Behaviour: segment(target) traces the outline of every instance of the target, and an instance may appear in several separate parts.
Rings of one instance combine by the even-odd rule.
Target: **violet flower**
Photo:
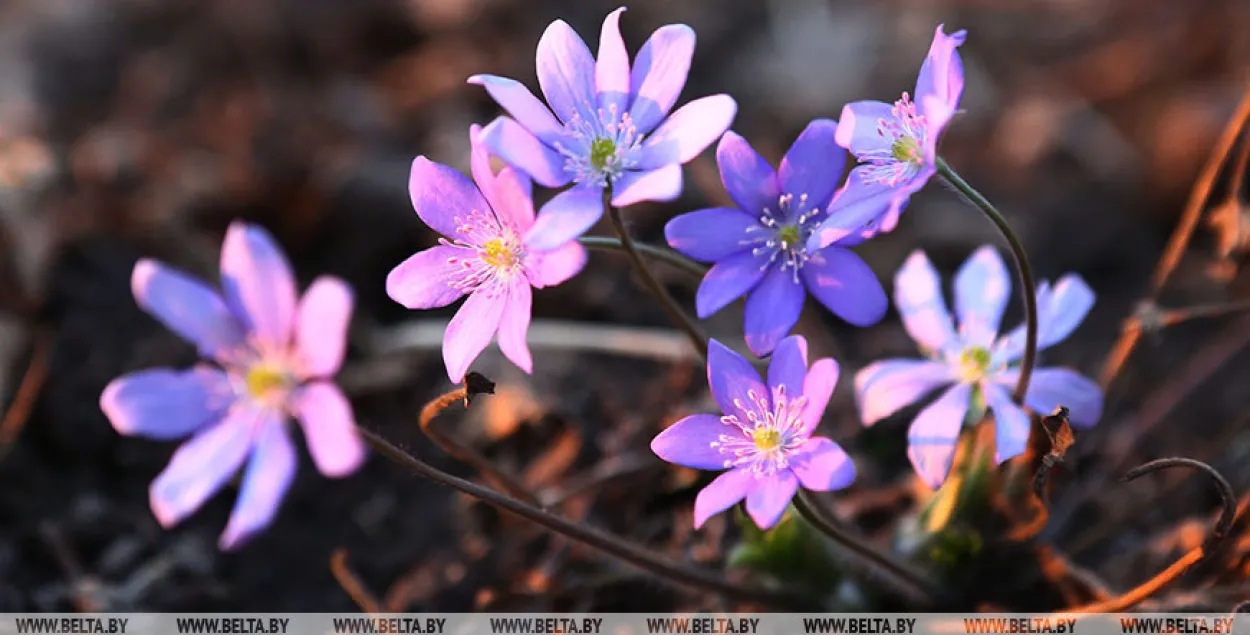
[[[839,369],[833,358],[818,359],[808,368],[806,340],[797,334],[781,341],[770,361],[766,385],[749,361],[713,339],[708,344],[708,379],[711,390],[724,415],[698,414],[685,417],[659,434],[650,445],[654,453],[668,462],[701,470],[726,470],[699,493],[694,506],[694,526],[699,529],[709,517],[724,511],[745,498],[747,512],[762,530],[776,525],[800,485],[809,490],[827,491],[845,488],[855,479],[855,467],[843,449],[829,438],[813,436],[837,382]]]
[[[1012,290],[1011,278],[996,249],[984,245],[961,266],[955,277],[955,297],[960,329],[956,332],[942,297],[939,278],[923,251],[914,251],[895,276],[895,301],[907,331],[930,359],[891,359],[875,362],[859,372],[855,380],[857,400],[864,426],[869,426],[920,399],[939,387],[954,384],[917,415],[908,432],[908,455],[921,478],[934,490],[944,482],[954,456],[957,439],[976,395],[996,416],[996,462],[1000,463],[1025,451],[1031,426],[1028,414],[1011,399],[1020,373],[1015,366],[1025,349],[1025,327],[1021,325],[1004,337],[998,337],[999,324]],[[1102,415],[1103,395],[1099,385],[1075,372],[1064,368],[1038,368],[1034,370],[1024,403],[1039,413],[1048,414],[1061,404],[1070,409],[1070,422],[1079,429],[1094,425]],[[1094,303],[1094,294],[1078,274],[1067,274],[1052,287],[1045,280],[1038,285],[1039,351],[1063,340],[1079,325]]]
[[[157,368],[127,374],[110,382],[100,397],[100,407],[119,433],[165,440],[191,437],[174,454],[168,466],[150,485],[150,503],[157,520],[168,529],[195,511],[243,469],[238,498],[219,544],[224,549],[234,548],[270,523],[295,474],[297,455],[285,423],[290,416],[299,420],[314,463],[323,475],[334,478],[351,474],[361,465],[365,455],[348,400],[331,379],[341,365],[353,302],[351,288],[331,276],[318,277],[298,301],[296,284],[286,257],[263,228],[235,221],[227,231],[221,256],[222,295],[198,279],[153,260],[141,259],[132,271],[132,289],[138,305],[180,336],[195,344],[203,357],[214,362],[185,370]]]
[[[747,345],[755,355],[767,356],[796,323],[809,292],[830,311],[858,327],[874,324],[884,316],[889,304],[879,280],[865,262],[847,247],[862,241],[862,235],[848,234],[821,249],[809,249],[809,234],[827,218],[857,213],[842,204],[854,200],[855,192],[834,193],[844,168],[846,153],[833,142],[838,123],[823,118],[810,123],[794,142],[776,171],[740,136],[729,130],[718,144],[717,159],[723,184],[737,206],[704,209],[677,216],[665,226],[668,245],[693,259],[715,263],[700,285],[696,297],[696,312],[701,319],[713,314],[746,293],[744,328]]]
[[[482,85],[510,116],[493,120],[483,131],[483,140],[491,152],[530,175],[538,184],[553,188],[576,184],[544,205],[525,240],[534,249],[552,249],[582,234],[602,216],[604,188],[612,188],[611,205],[622,207],[643,201],[667,201],[676,198],[682,190],[681,166],[695,157],[727,130],[736,112],[736,101],[724,94],[693,100],[666,118],[684,87],[695,44],[695,33],[687,25],[673,24],[656,29],[631,63],[617,24],[624,7],[609,13],[602,26],[597,60],[570,25],[558,19],[546,29],[537,47],[536,66],[539,83],[550,110],[519,81],[491,75],[474,75],[468,82]]]
[[[966,30],[947,35],[939,24],[927,56],[921,67],[915,88],[914,99],[906,93],[892,104],[876,101],[859,101],[844,105],[836,141],[864,163],[854,168],[847,181],[857,188],[862,187],[861,197],[881,198],[880,211],[852,223],[850,229],[857,229],[867,221],[872,227],[868,234],[893,231],[911,195],[921,189],[936,172],[938,139],[958,107],[964,84],[963,64],[956,49],[966,40]],[[825,246],[845,235],[848,226],[836,224],[836,219],[813,236],[814,247]],[[863,206],[860,211],[871,212],[872,206]]]
[[[413,161],[409,185],[413,205],[421,221],[444,236],[436,246],[413,255],[388,273],[386,291],[393,300],[411,309],[430,309],[445,306],[465,295],[469,296],[447,326],[443,344],[443,356],[450,380],[459,384],[473,361],[498,333],[498,345],[506,357],[526,372],[532,372],[532,359],[526,338],[531,317],[532,289],[559,284],[579,272],[586,260],[585,248],[570,240],[550,251],[540,253],[521,239],[535,222],[529,179],[508,166],[496,174],[491,170],[489,153],[481,141],[481,128],[475,125],[470,128],[471,170],[476,185],[458,171],[420,156]]]

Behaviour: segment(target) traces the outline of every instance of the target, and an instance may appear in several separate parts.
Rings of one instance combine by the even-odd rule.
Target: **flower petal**
[[[672,164],[683,164],[689,162],[724,134],[731,124],[736,113],[737,105],[731,96],[719,94],[694,100],[681,107],[663,122],[645,141],[637,157],[637,170],[649,170]]]
[[[595,61],[590,51],[579,35],[564,20],[556,20],[549,25],[538,43],[536,57],[536,68],[540,86],[550,106],[558,118],[566,124],[578,117],[585,119],[593,117],[597,102],[595,98]]]
[[[479,124],[471,124],[469,129],[470,147],[470,164],[472,180],[492,211],[497,211],[500,207],[497,195],[497,178],[491,164],[491,156],[489,148],[483,143],[481,138],[482,128]]]
[[[531,319],[532,301],[532,291],[527,279],[518,275],[508,287],[506,300],[498,330],[498,343],[503,354],[519,368],[527,373],[532,373],[533,362],[527,341],[527,334]]]
[[[668,243],[672,248],[693,259],[704,262],[716,262],[740,252],[750,249],[750,229],[761,226],[757,219],[736,208],[707,208],[679,215],[668,222],[665,227],[665,235]]]
[[[282,500],[294,479],[298,463],[295,449],[284,427],[279,423],[275,425],[264,425],[258,429],[248,465],[243,475],[238,497],[226,527],[219,540],[219,548],[229,551],[238,547],[249,538],[269,525],[275,516]]]
[[[447,245],[440,245],[416,253],[390,271],[386,280],[386,292],[393,300],[410,309],[431,309],[448,305],[463,295],[463,291],[451,285],[464,273],[459,259],[468,252],[464,249]]]
[[[723,423],[718,416],[707,414],[696,414],[685,417],[667,428],[652,440],[650,447],[657,456],[668,462],[687,467],[705,470],[720,470],[725,468],[728,456],[712,445],[723,435],[740,435],[741,431],[734,426]]]
[[[627,50],[619,29],[619,18],[626,8],[620,7],[609,14],[602,24],[595,70],[595,86],[598,96],[598,107],[608,114],[614,108],[620,113],[626,112],[629,105],[630,91],[630,62]]]
[[[856,471],[853,463],[848,455],[838,444],[827,438],[817,437],[810,439],[792,464],[791,469],[804,488],[815,491],[831,491],[845,488],[853,482],[856,476]]]
[[[295,316],[297,299],[296,283],[289,262],[268,232],[258,226],[236,221],[228,228],[222,249],[221,262],[222,283],[224,299],[244,324],[262,342],[275,347],[285,347],[290,343]]]
[[[784,386],[788,400],[793,400],[801,396],[806,379],[808,365],[807,360],[807,343],[804,337],[800,335],[792,335],[780,341],[775,348],[769,361],[768,372],[768,386],[774,395],[779,387]]]
[[[708,379],[711,392],[723,412],[728,415],[736,416],[743,422],[748,421],[747,412],[753,411],[757,400],[767,404],[771,404],[767,388],[761,381],[756,369],[742,356],[726,347],[715,339],[710,339],[709,343],[708,356]]]
[[[869,426],[907,406],[939,387],[954,382],[955,378],[945,364],[926,360],[891,359],[875,362],[859,371],[855,378],[856,399],[864,425]]]
[[[970,404],[971,386],[967,384],[957,384],[949,389],[939,398],[920,412],[910,427],[908,434],[908,456],[920,477],[932,489],[938,489],[946,479],[955,453],[959,433]]]
[[[838,381],[840,370],[836,361],[831,358],[822,358],[815,361],[808,370],[805,380],[803,394],[807,399],[807,403],[802,412],[803,431],[809,434],[817,428]]]
[[[564,127],[538,98],[534,96],[524,84],[513,79],[485,74],[470,76],[468,83],[483,86],[491,97],[518,123],[546,145],[553,145],[562,138]]]
[[[648,171],[626,171],[614,181],[612,188],[613,195],[611,202],[614,207],[624,207],[645,201],[654,201],[661,202],[673,200],[681,194],[683,183],[681,165],[671,164]]]
[[[1097,383],[1072,370],[1061,368],[1040,368],[1033,371],[1026,397],[1026,404],[1040,415],[1049,415],[1060,405],[1069,408],[1069,420],[1075,428],[1087,428],[1096,424],[1101,417],[1104,400],[1103,391]],[[1019,377],[1019,369],[1012,369],[1002,372],[995,380],[1007,389],[1013,392]]]
[[[530,257],[531,261],[530,282],[537,288],[556,286],[570,279],[582,270],[587,260],[586,250],[579,242],[571,241],[563,246],[551,251],[532,253]]]
[[[140,259],[135,265],[131,279],[132,291],[138,305],[176,334],[196,345],[202,356],[226,361],[246,346],[246,333],[243,326],[218,294],[198,279],[154,260]]]
[[[981,386],[988,406],[995,416],[996,451],[994,461],[998,464],[1024,453],[1027,448],[1031,424],[1028,414],[1013,402],[1010,394],[1002,386],[989,382],[982,382]]]
[[[1079,325],[1092,307],[1095,300],[1095,294],[1079,274],[1069,274],[1063,277],[1051,289],[1044,293],[1041,283],[1038,290],[1038,306],[1039,320],[1038,351],[1065,340]],[[1009,362],[1019,358],[1023,353],[1026,341],[1026,325],[1020,325],[1010,333],[1000,345],[1000,355]]]
[[[113,380],[106,386],[100,397],[100,407],[113,426],[120,434],[163,440],[183,438],[219,418],[232,402],[232,394],[228,377],[219,370],[206,365],[189,370],[180,371],[162,368],[149,369],[124,375]]]
[[[795,475],[789,471],[782,471],[773,475],[760,478],[755,485],[746,495],[746,506],[748,514],[759,528],[767,530],[776,524],[781,518],[797,490],[798,481]]]
[[[935,269],[922,250],[915,250],[895,275],[895,303],[909,335],[926,351],[940,351],[956,342],[956,337],[949,312],[942,295],[941,282]]]
[[[340,279],[329,276],[320,276],[309,286],[299,304],[296,328],[296,347],[302,359],[304,372],[311,377],[333,376],[340,368],[346,348],[347,332],[350,325],[353,305],[353,290]]]
[[[986,346],[991,345],[1000,326],[1002,315],[1010,298],[1011,290],[1011,278],[1001,257],[995,248],[987,245],[976,250],[964,263],[956,274],[954,286],[956,311],[960,324],[959,329],[966,343]]]
[[[532,197],[529,177],[518,170],[506,166],[496,175],[495,186],[495,195],[497,200],[493,202],[495,211],[501,222],[510,224],[519,231],[527,231],[535,222],[535,212]]]
[[[858,156],[868,153],[875,153],[889,150],[890,145],[880,131],[879,124],[882,120],[889,120],[895,117],[892,113],[893,105],[878,101],[867,100],[848,103],[843,107],[837,128],[836,139],[837,144]]]
[[[409,192],[414,209],[423,222],[438,233],[453,239],[467,239],[458,228],[457,217],[475,210],[486,214],[491,208],[475,184],[467,177],[451,167],[433,162],[423,156],[418,156],[412,163],[409,182]],[[488,128],[481,133],[484,144]]]
[[[339,478],[354,473],[362,464],[366,456],[363,442],[356,428],[354,414],[350,403],[339,387],[331,382],[315,381],[300,388],[293,398],[292,408],[301,426],[311,457],[319,472],[328,478]]]
[[[565,169],[565,158],[511,118],[500,116],[482,129],[481,142],[488,147],[491,153],[526,174],[544,187],[555,188],[563,186],[571,181],[571,177]]]
[[[753,149],[745,139],[732,131],[727,131],[721,138],[717,148],[717,161],[722,181],[728,194],[743,211],[757,219],[767,209],[777,209],[781,192],[779,179],[771,165]]]
[[[685,84],[696,40],[695,32],[688,26],[679,24],[661,26],[646,41],[635,58],[631,74],[631,91],[633,98],[629,113],[639,132],[646,133],[655,128],[674,105]]]
[[[806,196],[806,209],[821,209],[828,205],[843,174],[846,158],[846,151],[837,145],[834,139],[838,126],[837,122],[827,119],[817,119],[810,122],[788,150],[778,169],[778,175],[782,191],[796,197]]]
[[[534,223],[525,235],[525,243],[530,249],[542,252],[554,250],[576,239],[593,226],[603,215],[602,191],[591,187],[577,186],[557,194],[542,207]]]
[[[962,61],[956,49],[965,42],[967,34],[963,29],[947,36],[943,31],[944,24],[936,28],[931,47],[921,68],[917,78],[915,99],[919,104],[928,96],[936,97],[942,104],[953,110],[957,108],[964,85],[964,75]]]
[[[279,426],[281,422],[277,411],[257,408],[248,403],[239,402],[233,407],[222,420],[198,433],[175,452],[168,465],[151,484],[149,492],[151,507],[159,523],[166,528],[172,527],[199,508],[233,477],[245,460],[252,445],[254,431],[261,426],[268,425]]]
[[[884,316],[888,307],[888,300],[877,276],[862,259],[852,251],[835,247],[829,247],[819,252],[818,256],[809,260],[799,271],[808,291],[829,310],[844,320],[856,326],[868,326],[879,322]]]
[[[494,289],[480,288],[469,295],[448,325],[444,336],[443,349],[443,356],[450,381],[455,384],[461,383],[470,366],[491,341],[499,327],[506,301],[505,296]]]
[[[810,236],[807,247],[810,253],[844,241],[862,239],[867,231],[870,235],[877,232],[875,224],[884,215],[888,214],[899,192],[879,182],[865,182],[865,176],[870,166],[861,165],[851,170],[844,186],[835,194],[826,211],[826,218]]]
[[[757,356],[763,357],[771,354],[779,342],[792,330],[800,315],[806,298],[804,285],[795,280],[794,270],[773,266],[748,296],[745,304],[744,329],[747,346]]]
[[[703,319],[717,312],[752,289],[763,279],[768,258],[766,254],[754,254],[749,249],[728,257],[716,263],[708,272],[702,281],[696,293],[696,311],[699,318]]]
[[[694,528],[699,530],[710,517],[728,509],[740,501],[746,496],[749,489],[755,485],[756,479],[752,472],[740,469],[735,469],[723,473],[702,489],[697,496],[694,507]]]

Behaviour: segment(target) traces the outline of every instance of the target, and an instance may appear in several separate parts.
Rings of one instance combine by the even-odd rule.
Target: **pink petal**
[[[533,367],[532,357],[527,342],[527,334],[531,319],[532,301],[532,291],[527,279],[518,275],[512,282],[507,291],[507,297],[498,329],[498,344],[504,355],[526,373],[532,373]]]
[[[630,114],[638,130],[643,133],[650,132],[672,108],[685,84],[697,36],[690,27],[680,24],[670,24],[657,29],[643,45],[635,59],[631,74],[631,93],[635,96],[630,108]]]
[[[652,440],[650,447],[657,456],[668,462],[687,467],[706,470],[719,470],[727,468],[726,463],[731,457],[712,445],[723,435],[742,435],[740,429],[722,422],[719,416],[707,414],[696,414],[685,417],[667,428]]]
[[[699,529],[712,516],[728,509],[740,501],[746,496],[749,489],[755,485],[756,479],[753,473],[747,470],[735,469],[723,473],[702,489],[697,496],[694,507],[694,528]]]
[[[540,85],[549,105],[562,122],[568,123],[577,117],[588,118],[593,115],[597,104],[595,92],[595,61],[587,46],[577,33],[564,20],[556,20],[550,24],[543,34],[537,46],[536,68]]]
[[[638,156],[637,170],[651,170],[675,163],[683,164],[692,160],[723,135],[731,124],[736,113],[737,103],[728,95],[721,94],[700,98],[685,104],[664,121],[646,140]]]
[[[228,228],[222,250],[221,261],[222,285],[226,301],[263,344],[275,347],[284,347],[290,344],[296,311],[297,293],[295,280],[287,259],[270,235],[261,227],[236,221]]]
[[[457,217],[466,218],[473,210],[488,214],[491,207],[473,182],[458,171],[450,167],[433,162],[422,155],[413,160],[409,182],[409,192],[414,209],[424,223],[442,235],[454,239],[466,238],[458,229]],[[488,133],[483,131],[483,137]]]
[[[802,414],[802,420],[804,424],[804,432],[809,434],[816,429],[822,419],[826,408],[838,381],[840,370],[836,361],[831,358],[823,358],[815,361],[808,370],[804,383],[803,394],[808,400]]]
[[[895,119],[892,113],[893,104],[867,100],[848,103],[843,107],[835,138],[837,144],[857,155],[888,150],[889,146],[884,135],[879,132],[879,121]]]
[[[956,312],[960,323],[959,328],[965,342],[976,345],[990,346],[995,338],[1001,322],[1002,315],[1011,296],[1011,278],[1001,257],[994,247],[987,245],[975,251],[957,271],[954,284]]]
[[[782,471],[770,476],[759,478],[746,496],[746,506],[748,514],[759,528],[766,530],[775,525],[781,518],[797,490],[798,484],[796,476],[788,471]]]
[[[809,440],[792,466],[792,471],[804,488],[815,491],[828,491],[842,489],[850,485],[855,480],[856,472],[853,462],[840,446],[831,440],[823,437],[816,437]]]
[[[748,413],[756,414],[760,409],[757,402],[765,408],[771,410],[771,401],[767,387],[760,379],[759,375],[750,362],[715,339],[710,339],[708,351],[708,374],[709,386],[713,396],[724,413],[737,416],[740,421],[745,423],[749,420]]]
[[[889,359],[876,362],[859,371],[855,378],[856,396],[864,426],[869,426],[916,401],[942,385],[951,383],[956,379],[945,364],[925,360]]]
[[[947,36],[943,31],[944,25],[939,25],[935,30],[934,37],[929,51],[918,75],[915,99],[919,104],[927,97],[933,97],[939,103],[951,110],[957,108],[962,93],[964,82],[963,64],[957,50],[966,40],[967,33],[963,29]],[[927,111],[921,112],[927,116]]]
[[[352,407],[340,388],[331,382],[317,381],[304,386],[293,396],[292,407],[304,433],[306,443],[315,465],[322,474],[330,478],[339,478],[354,473],[365,460],[365,448],[356,428]]]
[[[612,187],[613,196],[611,202],[614,207],[624,207],[646,201],[670,201],[678,197],[682,190],[682,176],[681,165],[671,164],[649,171],[628,171],[617,178]]]
[[[568,242],[564,246],[552,251],[531,254],[531,263],[530,282],[537,288],[556,286],[568,280],[580,272],[587,260],[586,250],[579,242]]]
[[[801,396],[807,373],[807,343],[804,337],[800,335],[792,335],[780,341],[774,350],[769,361],[767,381],[770,389],[775,394],[780,387],[784,387],[788,400],[793,400]]]
[[[931,489],[938,489],[946,479],[952,463],[960,431],[970,404],[971,386],[967,384],[956,384],[918,414],[908,431],[908,456],[918,474]]]
[[[565,169],[565,158],[515,121],[507,117],[498,117],[484,128],[481,134],[481,142],[489,148],[491,153],[526,174],[538,183],[546,187],[561,187],[571,181],[571,176]]]
[[[227,525],[219,540],[219,547],[223,550],[231,550],[240,546],[249,538],[269,525],[275,516],[282,500],[293,481],[298,463],[294,447],[283,425],[279,424],[261,426],[256,432],[256,437],[250,460],[244,473],[236,503]]]
[[[353,307],[353,294],[351,288],[342,280],[329,276],[320,276],[310,286],[299,303],[296,333],[296,345],[303,362],[303,368],[309,377],[326,377],[337,373],[343,360]]]
[[[940,280],[936,271],[922,250],[916,250],[908,258],[895,276],[895,302],[908,333],[922,348],[933,353],[957,342],[950,315],[942,295]]]
[[[598,96],[598,107],[608,114],[614,106],[622,114],[628,109],[630,93],[630,61],[619,27],[620,16],[627,8],[621,7],[608,14],[602,25],[595,69],[595,85]]]
[[[247,336],[242,324],[218,294],[198,279],[154,260],[142,259],[135,264],[131,280],[132,291],[138,305],[176,334],[196,345],[201,355],[221,361],[229,361],[247,347]]]
[[[550,145],[562,139],[564,129],[544,104],[521,83],[516,80],[492,75],[475,75],[468,78],[468,83],[483,86],[491,97],[517,122],[544,143]]]
[[[557,249],[576,239],[592,227],[603,215],[602,189],[584,186],[575,186],[556,195],[543,206],[534,223],[523,238],[527,246],[534,251],[545,252]]]
[[[448,305],[463,295],[463,291],[453,286],[452,282],[461,278],[465,273],[459,259],[471,253],[464,249],[443,244],[415,254],[394,268],[387,276],[386,289],[388,296],[400,304],[410,309],[431,309]]]
[[[264,425],[281,425],[280,416],[276,411],[258,409],[244,402],[234,406],[223,420],[199,433],[181,446],[174,454],[169,464],[152,483],[149,491],[151,508],[162,527],[170,528],[198,509],[234,476],[246,458],[253,442],[255,430]]]
[[[443,357],[451,383],[458,384],[462,381],[472,363],[491,341],[499,327],[506,299],[501,290],[483,287],[471,293],[450,322],[445,332],[443,346]]]

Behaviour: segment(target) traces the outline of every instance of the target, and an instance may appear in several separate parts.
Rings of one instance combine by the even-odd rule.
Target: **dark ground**
[[[357,607],[331,574],[331,553],[345,548],[351,570],[393,610],[648,610],[719,607],[706,597],[684,594],[419,479],[375,456],[359,474],[339,482],[320,478],[307,458],[274,526],[236,554],[214,547],[234,497],[224,493],[174,531],[161,531],[147,507],[147,488],[174,446],[118,437],[97,408],[99,392],[112,377],[144,366],[188,364],[193,352],[134,307],[127,283],[135,258],[152,255],[213,278],[221,235],[234,217],[264,223],[287,249],[304,284],[320,272],[342,275],[356,287],[358,303],[347,382],[360,422],[439,465],[467,475],[420,436],[414,415],[426,400],[449,388],[436,347],[378,350],[377,335],[405,321],[450,317],[450,310],[409,314],[385,296],[382,282],[389,268],[435,239],[411,211],[404,188],[414,154],[466,168],[468,124],[493,118],[496,106],[464,77],[486,71],[534,83],[533,48],[547,22],[562,17],[595,45],[600,20],[616,3],[541,0],[203,0],[8,0],[0,15],[0,404],[11,401],[30,361],[51,350],[47,378],[28,417],[9,418],[0,441],[0,610],[338,611]],[[740,102],[734,127],[774,161],[811,117],[837,117],[843,102],[864,98],[892,99],[911,86],[935,24],[968,29],[966,110],[942,147],[946,158],[1008,212],[1043,276],[1079,271],[1100,295],[1095,311],[1074,337],[1046,356],[1096,377],[1122,321],[1148,289],[1149,273],[1242,90],[1249,66],[1250,3],[1232,0],[792,1],[645,0],[632,3],[621,24],[632,51],[661,23],[688,22],[700,38],[684,99],[726,91]],[[1209,461],[1243,491],[1250,483],[1250,404],[1245,397],[1250,321],[1223,316],[1181,324],[1142,344],[1113,388],[1100,427],[1080,438],[1053,491],[1054,517],[1043,536],[1120,590],[1140,582],[1199,541],[1218,500],[1203,479],[1179,472],[1118,486],[1112,477],[1147,459],[1178,454]],[[476,368],[500,381],[502,395],[483,401],[456,430],[538,487],[570,482],[608,456],[635,468],[567,503],[563,511],[663,551],[714,566],[722,562],[727,523],[690,532],[691,475],[667,468],[645,450],[650,437],[680,415],[709,408],[700,367],[621,355],[544,352],[537,343],[537,374],[527,378],[488,352]],[[860,331],[814,311],[801,323],[817,354],[836,352],[844,373],[824,428],[851,451],[862,474],[853,489],[832,498],[837,510],[883,541],[918,495],[903,454],[903,420],[862,433],[854,415],[850,376],[872,359],[915,352],[895,317]],[[912,203],[899,231],[858,249],[886,281],[916,246],[948,273],[977,246],[996,239],[992,227],[943,188],[934,185]],[[536,297],[535,319],[666,328],[666,320],[615,255],[597,254],[581,277]],[[1174,308],[1245,297],[1245,280],[1230,263],[1231,283],[1210,275],[1219,242],[1203,228],[1160,302]],[[682,200],[630,210],[635,235],[658,242],[671,215],[725,199],[710,151],[689,166]],[[1181,582],[1153,608],[1228,607],[1250,594],[1245,569]],[[706,324],[720,338],[740,338],[740,312],[734,308]],[[1057,609],[1053,593],[1030,590],[1010,610]],[[665,269],[675,294],[690,302],[694,282]]]

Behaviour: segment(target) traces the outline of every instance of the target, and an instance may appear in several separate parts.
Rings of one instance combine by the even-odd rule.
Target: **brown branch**
[[[11,405],[0,422],[0,461],[6,456],[25,426],[39,394],[45,383],[49,372],[53,338],[49,335],[43,334],[36,337],[32,355],[22,380],[18,387]]]
[[[364,584],[351,570],[347,560],[347,552],[345,548],[339,547],[332,552],[329,562],[330,571],[335,579],[342,588],[365,613],[376,614],[383,612],[375,596],[366,588]]]

